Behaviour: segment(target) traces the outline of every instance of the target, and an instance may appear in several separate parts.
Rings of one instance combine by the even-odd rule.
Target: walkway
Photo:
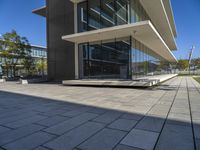
[[[176,77],[155,88],[143,89],[111,88],[75,87],[47,84],[39,84],[21,85],[14,83],[10,83],[0,84],[0,149],[17,150],[27,150],[31,149],[40,150],[46,150],[50,149],[61,150],[116,150],[140,150],[144,149],[149,150],[200,150],[200,85],[196,81],[189,77]]]
[[[91,86],[108,87],[150,87],[154,85],[156,85],[160,83],[170,79],[177,76],[177,74],[165,74],[161,75],[157,75],[141,77],[134,80],[120,80],[112,79],[114,80],[100,79],[90,79],[72,80],[65,80],[61,83],[63,83],[63,85],[84,86]]]

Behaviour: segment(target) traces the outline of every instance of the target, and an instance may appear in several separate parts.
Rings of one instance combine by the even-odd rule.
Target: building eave
[[[46,49],[48,48],[44,46],[31,44],[31,47],[41,48]]]
[[[44,7],[38,8],[33,10],[32,13],[36,14],[43,17],[46,17],[46,6],[42,6]]]
[[[176,28],[171,5],[170,0],[140,0],[140,2],[146,11],[152,21],[152,22],[164,40],[168,46],[170,50],[177,50],[177,46],[175,38],[177,35]],[[74,3],[79,3],[87,0],[69,0]]]
[[[164,59],[170,62],[176,62],[177,60],[165,42],[150,21],[143,21],[136,23],[123,25],[112,27],[101,29],[85,32],[72,34],[70,35],[63,36],[62,39],[71,42],[79,44],[82,43],[99,41],[103,40],[107,40],[117,38],[119,38],[131,36],[145,45],[149,48],[155,53]]]
[[[171,7],[167,2],[163,3],[163,0],[140,0],[140,2],[152,21],[152,22],[170,49],[171,50],[177,50],[176,39],[175,41],[176,34],[175,30],[176,29],[171,26],[172,22],[175,24],[173,18],[170,17],[172,17]],[[165,6],[168,4],[168,7]],[[168,14],[171,14],[171,15],[168,16]],[[166,1],[170,2],[168,0]]]
[[[175,37],[177,37],[177,33],[175,21],[172,7],[171,2],[170,0],[164,0],[163,2],[165,6],[166,11],[169,19],[172,30]]]

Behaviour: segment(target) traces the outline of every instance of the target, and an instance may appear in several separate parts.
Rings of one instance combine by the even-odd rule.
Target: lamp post
[[[188,61],[189,65],[188,63],[189,67],[189,73],[190,75],[190,70],[192,57],[193,52],[195,48],[194,44],[190,50],[189,55],[189,60]]]

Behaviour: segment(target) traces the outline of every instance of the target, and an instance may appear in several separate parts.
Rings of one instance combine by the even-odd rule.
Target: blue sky
[[[32,10],[45,5],[45,0],[0,0],[0,34],[10,31],[14,28],[19,34],[28,38],[31,44],[46,46],[46,23],[45,18],[36,15],[31,13]],[[195,44],[195,49],[193,57],[200,57],[200,0],[171,0],[176,24],[178,36],[177,39],[177,43],[179,50],[174,52],[175,55],[178,59],[183,58],[188,58],[189,53],[189,49]]]
[[[43,0],[0,0],[0,34],[2,34],[6,32],[10,32],[13,28],[14,29],[22,36],[26,36],[32,45],[33,44],[45,46],[46,46],[46,21],[44,17],[41,17],[34,14],[32,12],[33,9],[38,8],[45,5],[45,1]]]

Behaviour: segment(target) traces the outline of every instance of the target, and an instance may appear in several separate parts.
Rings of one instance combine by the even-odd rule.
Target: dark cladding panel
[[[74,32],[74,10],[73,3],[68,0],[46,0],[47,12],[47,37],[48,59],[48,76],[50,80],[59,80],[74,79],[75,77],[75,63],[74,48],[74,44],[69,42],[64,41],[60,38],[64,35],[73,34]]]

